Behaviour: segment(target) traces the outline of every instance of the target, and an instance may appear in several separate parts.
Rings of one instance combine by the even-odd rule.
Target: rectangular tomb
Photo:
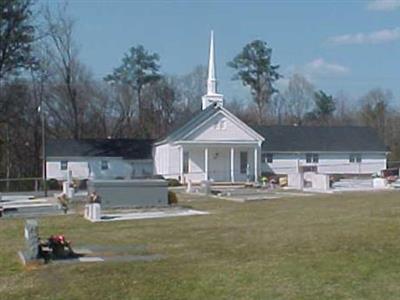
[[[95,191],[101,198],[101,204],[102,208],[133,207],[140,207],[163,206],[168,205],[168,186],[166,180],[154,179],[136,179],[132,180],[92,180],[88,182],[88,192],[91,193]]]

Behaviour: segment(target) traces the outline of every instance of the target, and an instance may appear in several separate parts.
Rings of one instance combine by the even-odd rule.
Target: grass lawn
[[[43,217],[39,222],[41,236],[45,237],[57,233],[64,233],[76,246],[117,244],[128,254],[160,254],[166,256],[159,261],[145,262],[112,262],[62,265],[51,264],[27,270],[22,267],[15,252],[23,247],[23,219],[0,219],[0,299],[340,299],[400,299],[400,192],[383,192],[316,196],[307,198],[291,198],[249,203],[239,203],[210,199],[180,199],[183,204],[197,209],[209,211],[210,215],[200,216],[93,224],[79,216]]]

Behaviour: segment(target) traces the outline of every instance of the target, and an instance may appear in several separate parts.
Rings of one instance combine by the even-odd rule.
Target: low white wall
[[[328,191],[330,188],[330,184],[329,175],[321,174],[315,174],[315,172],[312,176],[312,181],[311,179],[312,184],[312,188],[318,190],[324,191]]]
[[[306,163],[306,154],[304,153],[297,154],[293,153],[273,153],[273,162],[271,163],[261,162],[261,167],[263,172],[271,172],[277,174],[288,174],[297,172],[297,164],[300,166],[316,166],[318,173],[333,174],[370,174],[381,171],[386,168],[386,155],[383,153],[361,153],[362,157],[362,161],[359,163],[353,163],[349,162],[350,153],[319,153],[319,163]]]
[[[290,173],[292,174],[288,174],[288,187],[296,189],[302,190],[304,186],[304,177],[303,173]]]

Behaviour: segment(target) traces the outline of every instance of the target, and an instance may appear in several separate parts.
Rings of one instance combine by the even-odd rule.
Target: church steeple
[[[202,97],[202,108],[203,110],[212,104],[216,104],[222,106],[223,106],[223,95],[217,93],[217,84],[215,68],[215,63],[214,40],[214,34],[212,30],[211,33],[210,43],[209,56],[208,75],[207,82],[207,94]]]
[[[210,45],[209,56],[208,72],[207,87],[207,94],[216,94],[216,85],[215,66],[215,62],[214,55],[215,57],[214,48],[214,35],[212,30],[211,33]]]

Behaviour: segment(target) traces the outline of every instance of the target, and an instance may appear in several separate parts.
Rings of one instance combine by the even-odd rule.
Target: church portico
[[[260,173],[259,163],[260,147],[257,143],[228,143],[226,142],[222,143],[208,142],[203,142],[194,143],[179,143],[180,171],[179,177],[182,183],[190,181],[195,182],[199,182],[203,180],[210,180],[216,182],[229,182],[233,183],[251,181],[257,181]]]

